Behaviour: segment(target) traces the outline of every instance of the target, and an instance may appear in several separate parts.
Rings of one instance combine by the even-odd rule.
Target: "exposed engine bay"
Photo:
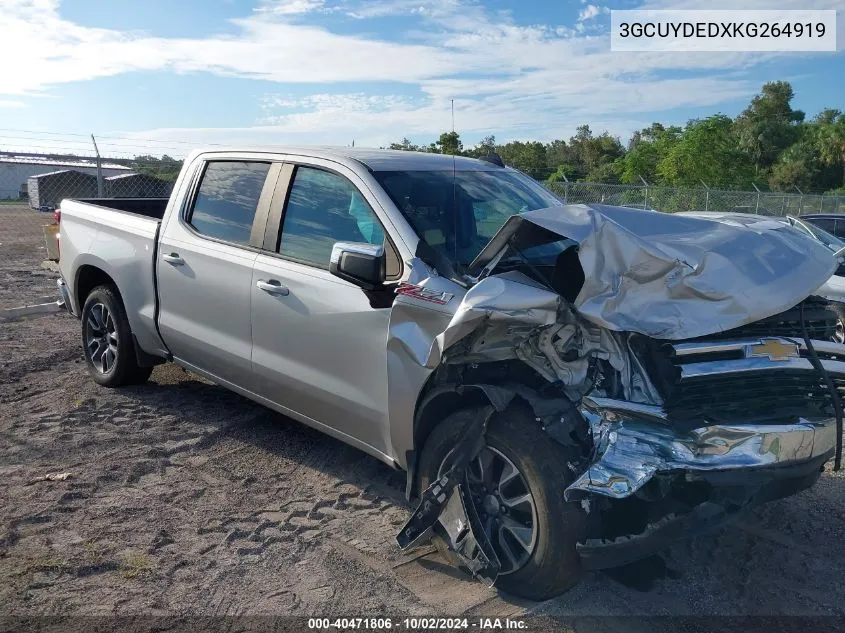
[[[578,546],[584,568],[600,568],[628,563],[677,539],[720,525],[744,507],[792,494],[815,483],[825,462],[835,455],[839,468],[842,416],[838,393],[845,388],[845,346],[832,342],[838,316],[826,300],[808,295],[836,268],[830,253],[793,231],[761,231],[657,214],[644,224],[644,211],[581,204],[513,216],[473,263],[471,283],[444,330],[412,341],[401,329],[413,318],[414,300],[397,301],[391,325],[408,354],[433,373],[425,389],[479,390],[495,411],[504,411],[516,398],[529,405],[551,440],[577,448],[581,458],[568,466],[574,476],[560,493],[586,513],[588,529]],[[480,530],[463,474],[484,427],[483,419],[466,430],[442,477],[421,494],[421,504],[397,538],[404,548],[425,538],[435,524],[446,532],[452,548],[472,574],[491,583],[497,577],[497,559]],[[418,287],[442,289],[446,280],[419,261]]]

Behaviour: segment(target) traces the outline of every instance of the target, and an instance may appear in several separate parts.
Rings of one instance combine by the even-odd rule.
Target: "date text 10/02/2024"
[[[308,628],[314,630],[352,630],[356,629],[371,630],[389,630],[394,629],[421,630],[462,630],[473,629],[482,631],[491,630],[523,630],[527,629],[525,621],[519,619],[482,617],[471,620],[467,618],[389,618],[376,617],[372,618],[308,618]]]

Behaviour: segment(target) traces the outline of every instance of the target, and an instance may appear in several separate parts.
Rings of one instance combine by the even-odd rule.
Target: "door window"
[[[259,199],[270,167],[270,163],[238,161],[215,161],[207,163],[196,197],[189,222],[198,232],[206,236],[238,244],[248,245]]]
[[[299,166],[296,170],[287,205],[284,212],[283,225],[278,252],[286,257],[322,268],[328,268],[333,245],[337,242],[352,242],[385,245],[388,263],[387,270],[388,278],[397,271],[398,261],[373,210],[357,189],[349,180],[335,173],[312,167]]]
[[[812,218],[809,222],[821,228],[826,231],[836,234],[835,231],[835,220],[826,218]]]

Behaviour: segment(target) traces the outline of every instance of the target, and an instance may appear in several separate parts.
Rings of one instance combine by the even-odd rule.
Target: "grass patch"
[[[129,552],[124,556],[120,566],[120,572],[123,578],[128,579],[135,579],[152,571],[152,565],[148,556],[142,553],[134,552]]]
[[[84,542],[84,557],[87,564],[92,565],[101,565],[109,552],[107,548],[96,541],[96,540],[92,539]]]

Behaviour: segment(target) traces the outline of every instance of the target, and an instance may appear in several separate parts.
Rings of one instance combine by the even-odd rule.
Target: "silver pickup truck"
[[[431,539],[451,562],[508,592],[537,599],[559,594],[576,583],[582,570],[623,565],[683,538],[717,527],[749,506],[789,495],[813,485],[827,461],[841,455],[841,391],[845,385],[845,347],[833,340],[838,319],[828,300],[814,295],[838,265],[829,249],[786,224],[774,230],[621,207],[564,204],[535,182],[492,155],[483,160],[420,153],[337,149],[232,150],[198,151],[187,159],[169,200],[66,200],[61,204],[59,289],[69,310],[81,319],[82,348],[92,378],[108,388],[145,381],[155,364],[170,360],[277,411],[332,435],[407,473],[407,495],[417,508],[396,538],[403,548]]]

